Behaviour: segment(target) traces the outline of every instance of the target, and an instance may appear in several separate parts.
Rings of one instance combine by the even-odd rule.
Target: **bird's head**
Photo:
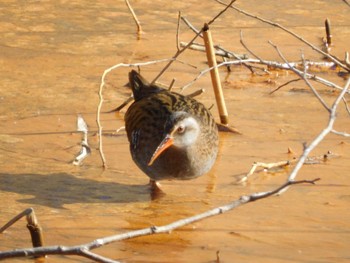
[[[193,145],[197,140],[200,133],[200,126],[198,120],[192,115],[186,112],[181,111],[179,112],[174,112],[165,124],[165,130],[163,138],[161,142],[156,149],[151,158],[148,164],[150,167],[156,159],[167,149],[172,146],[177,148],[184,149]]]

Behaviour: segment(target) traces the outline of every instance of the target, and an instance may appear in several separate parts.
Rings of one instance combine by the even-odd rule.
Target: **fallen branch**
[[[293,160],[288,160],[271,163],[258,162],[254,162],[250,171],[243,177],[238,181],[238,183],[242,183],[247,181],[249,177],[253,175],[256,171],[258,168],[262,168],[265,172],[265,170],[270,170],[276,168],[281,168],[292,165],[298,161],[297,159],[291,159]],[[336,156],[330,151],[327,152],[327,153],[320,156],[311,157],[307,157],[304,163],[305,164],[318,164],[322,162],[324,162],[330,158]]]
[[[212,209],[200,214],[179,220],[163,226],[153,226],[138,230],[127,232],[123,234],[114,235],[97,239],[89,243],[75,246],[51,246],[34,248],[16,249],[16,250],[0,252],[0,259],[5,259],[17,257],[27,257],[36,256],[34,257],[49,255],[73,255],[86,257],[97,262],[110,263],[114,263],[119,262],[101,256],[89,251],[111,243],[118,241],[131,239],[137,237],[156,234],[169,233],[174,230],[189,224],[211,217],[225,213],[247,203],[256,201],[273,195],[279,193],[284,189],[292,185],[306,183],[313,184],[320,179],[318,177],[317,179],[309,180],[293,181],[289,180],[282,185],[275,189],[270,191],[254,193],[250,195],[245,195],[234,201],[222,206]]]

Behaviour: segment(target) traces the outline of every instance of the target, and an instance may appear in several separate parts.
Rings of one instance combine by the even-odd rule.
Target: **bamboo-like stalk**
[[[210,71],[212,83],[214,91],[218,109],[220,118],[220,122],[225,125],[229,124],[228,123],[228,114],[225,102],[221,84],[217,65],[216,60],[214,47],[212,37],[209,28],[208,24],[205,24],[203,28],[203,35],[204,43],[206,50],[207,58],[209,66],[209,67],[213,69]]]

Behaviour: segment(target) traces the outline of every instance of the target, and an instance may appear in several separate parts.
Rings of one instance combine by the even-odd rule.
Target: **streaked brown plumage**
[[[204,105],[192,98],[173,92],[163,89],[156,85],[150,85],[143,77],[133,70],[129,74],[129,80],[133,93],[135,101],[129,108],[125,115],[125,122],[128,139],[130,143],[130,151],[133,159],[140,169],[154,181],[166,179],[191,179],[202,175],[209,171],[215,162],[218,150],[218,132],[216,124],[210,112],[206,109]]]

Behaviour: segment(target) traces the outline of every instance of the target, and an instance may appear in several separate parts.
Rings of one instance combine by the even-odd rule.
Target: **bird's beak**
[[[171,136],[167,135],[159,145],[153,154],[150,161],[149,160],[148,166],[151,166],[156,159],[161,155],[161,153],[171,146],[173,145],[173,138]]]

